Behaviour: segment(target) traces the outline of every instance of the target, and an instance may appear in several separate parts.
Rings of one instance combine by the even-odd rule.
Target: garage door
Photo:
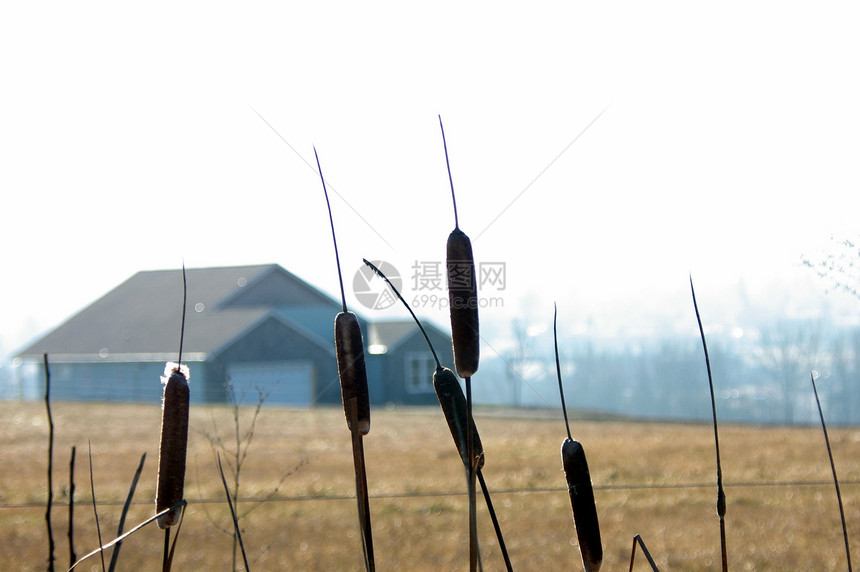
[[[258,389],[268,395],[265,404],[285,404],[301,406],[309,406],[313,404],[314,367],[310,362],[298,361],[289,361],[285,362],[267,362],[234,364],[226,368],[238,400],[247,405],[256,405],[258,397]]]

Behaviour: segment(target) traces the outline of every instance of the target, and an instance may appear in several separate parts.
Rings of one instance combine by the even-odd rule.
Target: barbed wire
[[[593,485],[594,491],[663,490],[714,488],[716,483],[692,482],[686,483],[615,484]],[[243,503],[290,502],[325,501],[354,501],[356,496],[347,494],[339,495],[291,495],[264,497],[240,497],[236,502]],[[724,482],[725,489],[742,488],[789,487],[806,487],[833,486],[833,480],[814,480],[812,481],[750,481]],[[370,493],[369,498],[379,500],[451,497],[467,496],[467,491],[413,491],[400,493]],[[492,489],[491,494],[567,493],[567,487],[528,487],[518,488]],[[44,508],[45,502],[30,501],[22,503],[0,503],[0,509],[15,509]],[[189,505],[227,503],[224,497],[216,498],[187,498]],[[97,503],[101,506],[118,506],[124,504],[125,500],[106,500],[100,499]],[[840,480],[840,486],[853,486],[860,485],[860,480]],[[155,503],[152,499],[132,501],[131,505],[147,505]],[[68,506],[69,501],[54,500],[53,506]]]

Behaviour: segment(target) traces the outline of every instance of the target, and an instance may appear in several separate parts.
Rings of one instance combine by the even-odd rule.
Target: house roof
[[[41,355],[46,352],[55,356],[100,356],[103,360],[108,356],[148,356],[152,359],[175,357],[179,347],[183,286],[181,270],[140,271],[22,351],[21,356]],[[301,327],[295,316],[290,316],[290,308],[315,308],[319,315],[328,314],[328,331],[333,332],[333,317],[341,306],[337,301],[275,264],[265,265],[190,269],[186,270],[187,296],[186,318],[183,354],[188,359],[205,359],[205,355],[218,350],[270,315],[306,334],[313,332],[314,341],[319,341],[320,336],[305,324]]]

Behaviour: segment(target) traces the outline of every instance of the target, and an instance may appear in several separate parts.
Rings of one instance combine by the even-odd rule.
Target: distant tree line
[[[725,334],[708,340],[717,399],[717,416],[726,421],[775,424],[816,423],[817,419],[810,376],[815,374],[828,423],[860,425],[860,327],[834,329],[814,320],[785,320],[752,330],[738,340]],[[568,406],[574,409],[649,418],[706,421],[710,419],[710,402],[704,356],[700,340],[691,336],[674,336],[654,339],[597,341],[584,337],[560,342]],[[539,351],[529,346],[515,348],[503,356],[514,400],[503,400],[506,405],[557,406],[557,382],[554,359],[544,348]]]

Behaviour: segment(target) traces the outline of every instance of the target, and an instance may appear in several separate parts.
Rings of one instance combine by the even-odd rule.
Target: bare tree
[[[511,326],[514,339],[514,346],[507,352],[505,357],[509,365],[507,372],[508,377],[510,381],[512,393],[511,405],[515,407],[521,406],[522,396],[522,388],[528,362],[532,357],[533,353],[533,340],[529,335],[527,326],[519,319],[514,319]]]
[[[860,299],[860,247],[856,239],[838,239],[831,237],[832,246],[830,250],[814,258],[810,258],[805,255],[801,257],[803,264],[815,271],[820,277],[830,283],[833,290],[840,290]]]
[[[770,372],[782,398],[785,423],[792,424],[795,420],[796,395],[800,388],[806,389],[805,383],[811,370],[815,367],[818,355],[821,336],[821,324],[816,320],[781,320],[769,326],[763,326],[760,331],[761,336],[757,354],[760,364]]]
[[[302,459],[298,465],[285,471],[274,487],[260,499],[253,501],[247,507],[240,511],[239,504],[240,477],[256,432],[257,422],[264,404],[271,393],[256,384],[253,388],[257,396],[256,404],[252,408],[249,419],[243,421],[241,414],[244,408],[245,392],[250,388],[244,388],[238,396],[226,370],[222,367],[226,380],[225,388],[232,417],[231,437],[222,438],[213,418],[211,432],[204,431],[200,432],[208,441],[220,464],[223,458],[230,481],[228,489],[232,507],[236,514],[236,524],[251,512],[276,495],[285,481],[306,462]],[[238,550],[240,546],[240,532],[237,526],[228,526],[217,525],[210,515],[210,520],[225,534],[231,535],[233,539],[232,554],[232,572],[239,572]]]
[[[860,385],[860,365],[857,360],[860,356],[860,329],[855,328],[845,332],[832,342],[832,376],[823,384],[824,388],[821,392],[828,404],[833,423],[855,423],[860,416],[860,395],[857,390]]]

